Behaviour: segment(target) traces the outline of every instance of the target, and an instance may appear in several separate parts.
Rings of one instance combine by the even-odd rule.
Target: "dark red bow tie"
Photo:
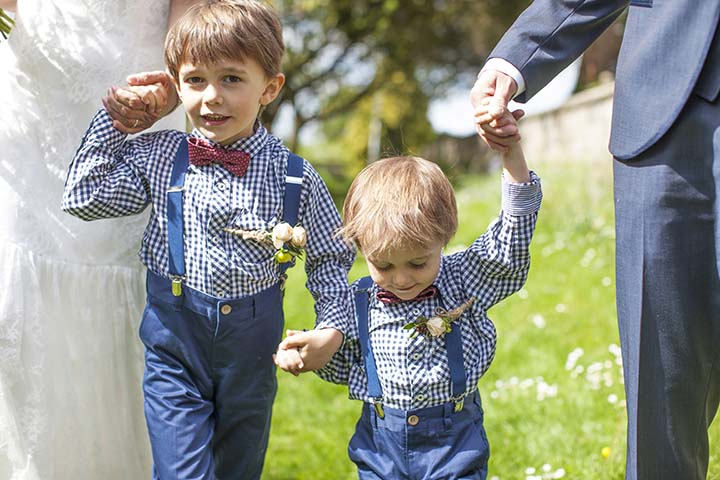
[[[412,301],[417,301],[432,298],[438,295],[439,291],[437,287],[432,285],[423,290],[414,298],[407,300],[401,299],[391,292],[380,288],[376,295],[377,300],[385,304],[395,304]]]
[[[196,137],[190,137],[188,140],[188,150],[190,163],[197,166],[203,166],[215,163],[222,165],[229,171],[235,175],[241,177],[245,175],[251,158],[248,153],[237,150],[227,150],[214,146],[208,142]]]

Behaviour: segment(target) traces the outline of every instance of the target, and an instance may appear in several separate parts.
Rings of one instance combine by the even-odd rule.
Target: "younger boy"
[[[496,222],[466,250],[443,256],[441,252],[457,229],[457,212],[453,188],[437,165],[416,157],[394,157],[371,164],[353,181],[345,201],[343,237],[354,244],[364,253],[370,275],[352,284],[356,304],[355,321],[347,329],[343,344],[327,365],[316,371],[322,378],[335,383],[348,384],[350,398],[365,402],[348,450],[361,479],[486,479],[489,449],[483,426],[483,412],[476,384],[494,359],[496,331],[487,314],[488,309],[523,286],[529,267],[529,247],[541,200],[540,179],[528,170],[519,144],[512,146],[503,156],[502,212]],[[327,345],[339,346],[343,335],[330,329],[290,335],[281,345],[275,361],[284,369],[295,372],[321,367]],[[515,123],[515,117],[507,111],[502,121]]]
[[[279,69],[284,48],[280,23],[275,11],[255,1],[215,0],[191,8],[173,27],[166,38],[166,63],[194,130],[190,135],[176,130],[144,134],[131,139],[114,128],[105,109],[96,114],[69,169],[63,204],[64,210],[85,220],[137,214],[150,205],[152,209],[139,254],[147,269],[147,305],[140,328],[140,337],[146,347],[144,389],[146,418],[152,446],[155,479],[218,479],[239,480],[260,478],[269,432],[272,405],[277,386],[272,356],[283,331],[282,289],[285,261],[304,250],[308,280],[320,325],[342,327],[351,308],[348,298],[347,274],[355,252],[332,234],[342,223],[326,187],[309,163],[292,154],[257,121],[260,110],[276,98],[285,80]]]

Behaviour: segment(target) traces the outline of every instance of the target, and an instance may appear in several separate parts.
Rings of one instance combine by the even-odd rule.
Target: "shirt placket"
[[[426,378],[427,374],[427,370],[426,366],[429,353],[428,346],[428,340],[422,335],[417,335],[415,338],[408,340],[408,347],[406,351],[407,358],[405,359],[407,363],[409,372],[409,377],[411,388],[410,397],[412,404],[412,408],[419,408],[427,405],[428,401],[427,382]],[[430,302],[418,302],[410,307],[406,317],[406,323],[416,321],[421,316],[427,316],[428,312],[425,312],[428,306],[424,305]]]
[[[231,173],[221,167],[216,166],[211,187],[209,207],[208,230],[207,234],[208,242],[207,248],[210,261],[212,282],[211,283],[211,292],[215,295],[222,298],[231,296],[232,292],[230,281],[230,253],[228,249],[227,234],[224,230],[227,224],[230,213],[230,195]]]

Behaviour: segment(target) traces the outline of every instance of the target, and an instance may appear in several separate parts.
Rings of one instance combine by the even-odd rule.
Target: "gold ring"
[[[139,123],[139,119],[136,119],[132,127],[132,128],[136,128],[137,127]]]

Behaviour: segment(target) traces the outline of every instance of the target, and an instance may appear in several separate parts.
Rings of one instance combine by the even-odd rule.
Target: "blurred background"
[[[364,165],[382,156],[401,153],[410,153],[427,157],[442,165],[452,179],[470,173],[486,173],[493,169],[493,156],[475,136],[469,99],[469,91],[480,68],[494,45],[513,20],[531,2],[523,0],[370,1],[366,2],[302,0],[275,2],[285,21],[287,54],[284,68],[288,80],[281,96],[264,114],[264,121],[293,148],[306,155],[322,171],[334,194],[341,197],[353,177]],[[603,82],[610,83],[622,34],[622,21],[609,30],[590,50],[526,107],[529,117],[562,107],[573,93],[589,89]],[[599,149],[607,158],[606,139],[596,138]],[[612,89],[604,88],[602,98],[608,108]],[[598,117],[599,128],[609,129],[609,123]],[[566,136],[586,133],[575,128]]]
[[[526,287],[489,312],[498,329],[498,348],[492,367],[479,383],[491,449],[490,480],[623,479],[626,415],[615,308],[614,241],[611,158],[607,150],[615,65],[625,18],[620,18],[587,52],[525,106],[527,116],[519,123],[528,164],[541,176],[545,196],[531,250],[532,266]],[[366,164],[387,155],[416,154],[440,164],[456,186],[461,227],[447,249],[453,252],[470,244],[498,214],[500,206],[499,159],[475,136],[468,94],[480,68],[503,32],[530,2],[526,0],[395,0],[358,2],[350,0],[274,0],[285,24],[287,54],[284,69],[288,80],[280,98],[264,112],[263,122],[292,148],[313,163],[327,183],[339,207],[351,180]],[[346,387],[327,384],[310,373],[296,378],[279,371],[279,388],[263,480],[338,480],[358,478],[345,450],[360,412],[360,403],[348,400]],[[312,299],[304,287],[303,265],[291,269],[285,295],[286,327],[296,329],[313,328]],[[711,429],[710,479],[720,479],[719,428]],[[368,273],[361,257],[351,272],[350,281]]]

